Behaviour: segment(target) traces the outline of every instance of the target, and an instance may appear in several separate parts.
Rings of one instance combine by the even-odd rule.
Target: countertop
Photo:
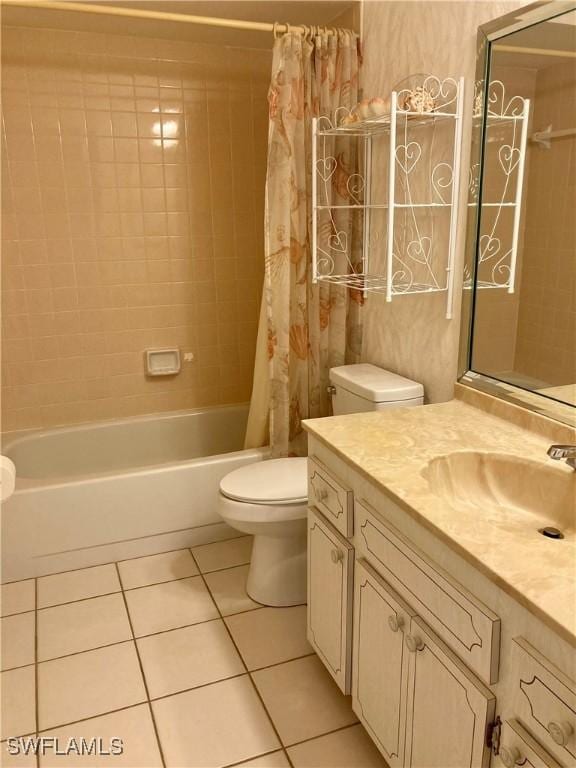
[[[551,440],[459,400],[446,403],[330,417],[304,421],[305,430],[325,444],[352,467],[381,488],[383,492],[499,586],[537,615],[572,645],[576,647],[576,536],[573,531],[560,541],[548,539],[537,532],[540,521],[534,517],[534,525],[520,524],[513,510],[501,508],[484,511],[472,506],[451,507],[447,500],[432,493],[423,471],[432,458],[458,451],[478,451],[511,455],[551,465],[546,453]],[[576,473],[563,462],[552,467],[573,477],[576,490]]]

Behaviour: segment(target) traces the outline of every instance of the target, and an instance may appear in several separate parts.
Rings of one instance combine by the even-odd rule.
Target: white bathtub
[[[268,457],[268,449],[242,450],[247,416],[247,405],[213,408],[38,432],[8,440],[1,451],[15,462],[17,471],[16,492],[2,507],[2,581],[10,581],[230,538],[239,535],[222,522],[217,513],[217,492],[220,479],[233,469]]]

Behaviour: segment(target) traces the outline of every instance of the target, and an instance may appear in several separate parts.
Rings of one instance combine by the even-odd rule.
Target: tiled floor
[[[103,756],[63,756],[50,751],[38,758],[8,755],[6,742],[1,744],[0,766],[70,766],[215,768],[234,765],[257,768],[385,768],[385,764],[352,713],[349,699],[341,694],[305,639],[306,607],[264,608],[247,597],[245,584],[252,540],[244,538],[9,584],[2,587],[2,706],[1,739],[35,734],[58,738],[59,747],[73,739],[100,737],[105,747],[114,736],[123,739],[123,754]]]

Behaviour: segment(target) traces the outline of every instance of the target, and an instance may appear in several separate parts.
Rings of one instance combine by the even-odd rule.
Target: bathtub
[[[242,450],[248,410],[248,405],[209,408],[36,432],[7,439],[1,451],[14,461],[17,470],[16,493],[2,505],[2,582],[23,579],[231,538],[240,535],[222,522],[217,513],[217,493],[220,479],[233,469],[268,457],[268,449]]]

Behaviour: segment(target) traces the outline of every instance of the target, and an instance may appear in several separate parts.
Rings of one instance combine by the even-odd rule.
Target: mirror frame
[[[517,387],[472,370],[471,365],[473,322],[476,297],[477,246],[478,242],[482,196],[485,120],[483,115],[477,126],[472,125],[470,167],[479,163],[479,192],[477,204],[467,208],[464,266],[468,268],[472,284],[471,290],[462,290],[460,345],[458,371],[458,383],[561,422],[574,426],[576,421],[576,407],[537,393]],[[484,103],[490,72],[490,56],[492,43],[505,36],[576,9],[576,2],[572,0],[540,0],[478,27],[475,82],[484,84]]]

